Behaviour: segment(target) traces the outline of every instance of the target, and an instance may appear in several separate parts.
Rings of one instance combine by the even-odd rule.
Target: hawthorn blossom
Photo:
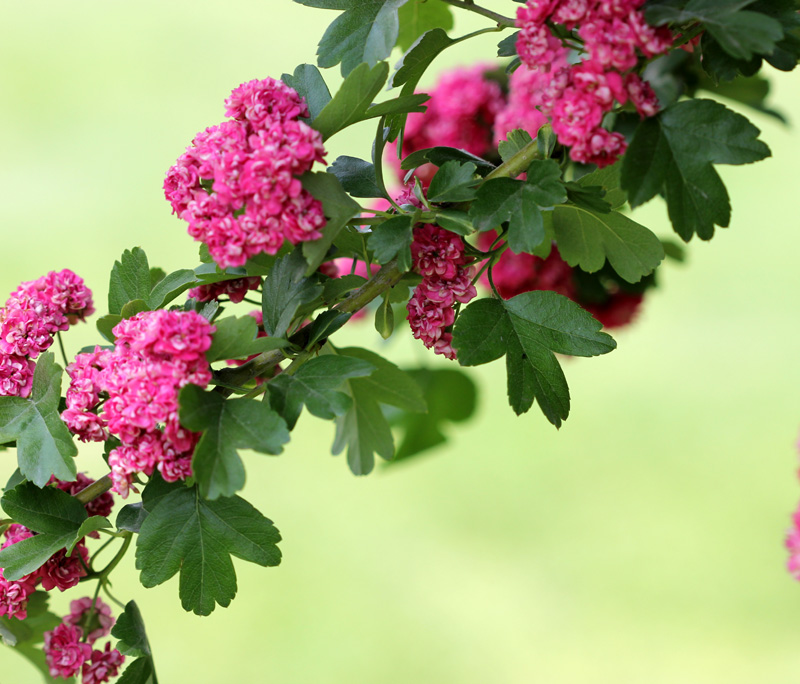
[[[68,329],[73,324],[94,312],[91,292],[85,285],[83,280],[70,270],[66,269],[59,272],[52,271],[36,280],[22,283],[10,296],[0,311],[0,396],[15,396],[26,397],[30,394],[35,364],[33,360],[52,345],[55,334]]]
[[[170,202],[174,213],[187,222],[189,235],[206,244],[213,259],[220,267],[241,266],[250,258],[260,253],[275,254],[287,240],[293,244],[318,239],[325,221],[321,203],[303,188],[299,178],[316,162],[325,163],[321,134],[299,119],[309,116],[308,108],[297,92],[280,81],[269,78],[245,82],[232,91],[226,102],[226,113],[231,119],[197,134],[192,144],[169,170],[164,183],[165,196]]]
[[[249,291],[258,289],[261,285],[261,278],[258,276],[250,277],[238,278],[200,286],[189,290],[188,296],[200,302],[206,302],[214,300],[218,300],[221,296],[227,295],[232,303],[240,303]]]
[[[178,419],[178,391],[188,383],[206,387],[212,378],[205,354],[211,345],[211,336],[215,329],[205,318],[195,312],[158,310],[140,313],[119,323],[113,330],[116,342],[114,350],[101,350],[80,354],[67,369],[71,381],[66,397],[67,409],[61,414],[69,428],[83,439],[92,440],[105,439],[104,434],[114,435],[122,443],[110,452],[108,459],[115,492],[126,498],[137,472],[150,476],[157,468],[167,481],[183,480],[191,475],[191,458],[199,436],[181,426]]]
[[[63,623],[80,627],[87,635],[86,639],[88,643],[92,644],[97,640],[110,634],[112,628],[116,621],[111,612],[111,608],[99,598],[95,598],[94,609],[92,607],[92,600],[88,596],[70,602],[70,614],[63,618]]]
[[[452,334],[448,331],[456,319],[453,307],[456,303],[467,303],[477,295],[476,290],[471,281],[471,271],[464,267],[468,260],[464,254],[464,244],[460,237],[435,225],[423,224],[414,228],[411,249],[414,270],[423,276],[422,282],[417,286],[407,305],[408,319],[414,337],[421,340],[425,346],[453,361],[457,356],[452,346]]]
[[[44,632],[44,651],[51,676],[67,679],[76,675],[81,669],[85,661],[92,657],[92,647],[87,643],[81,641],[83,631],[78,627],[61,622],[53,631]]]
[[[638,64],[640,56],[648,58],[667,52],[674,41],[669,28],[648,26],[640,9],[645,0],[602,0],[596,3],[585,0],[530,0],[517,10],[516,24],[519,30],[516,47],[523,65],[511,79],[508,111],[499,113],[496,139],[501,139],[510,126],[522,126],[533,136],[544,121],[549,120],[560,143],[571,148],[570,155],[573,160],[602,167],[612,164],[626,151],[626,141],[622,135],[603,128],[604,116],[618,104],[625,105],[629,100],[643,119],[658,113],[658,103],[652,88],[637,75],[629,72]],[[583,43],[584,57],[579,63],[568,66],[568,52],[546,22],[563,25],[567,30],[575,30]]]
[[[125,656],[120,653],[117,649],[111,649],[111,643],[106,643],[104,650],[93,650],[89,659],[85,660],[81,668],[82,684],[102,684],[109,681],[118,674],[119,669],[125,660]]]

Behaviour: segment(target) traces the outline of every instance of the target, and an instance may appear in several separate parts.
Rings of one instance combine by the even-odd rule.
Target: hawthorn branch
[[[496,168],[484,178],[484,182],[495,178],[504,177],[514,177],[526,171],[533,161],[541,158],[536,138],[534,139],[505,162]]]
[[[508,27],[514,27],[515,23],[514,19],[510,18],[474,4],[473,0],[443,0],[445,3],[479,14],[495,21],[498,25]]]

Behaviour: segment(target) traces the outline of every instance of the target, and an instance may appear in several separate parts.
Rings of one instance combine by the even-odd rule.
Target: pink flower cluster
[[[407,156],[416,151],[436,146],[446,146],[458,148],[479,156],[484,156],[493,150],[492,128],[495,118],[504,105],[505,99],[502,90],[497,82],[487,79],[484,74],[492,69],[491,65],[478,65],[468,68],[461,68],[445,73],[430,92],[431,98],[426,104],[428,110],[423,113],[411,113],[408,117],[403,140],[403,155]],[[417,169],[415,174],[425,186],[429,183],[436,170],[433,165],[427,164]],[[395,143],[389,146],[389,158],[399,172]]]
[[[122,443],[110,452],[108,461],[114,483],[112,490],[126,498],[135,473],[151,475],[156,467],[167,482],[185,479],[191,475],[191,459],[198,435],[181,427],[178,418],[178,392],[186,383],[206,387],[212,378],[205,354],[210,346],[215,328],[196,312],[158,310],[140,313],[119,323],[113,330],[116,340],[115,349],[80,354],[67,369],[71,382],[66,394],[67,409],[60,415],[70,430],[83,441],[105,441],[111,433]]]
[[[606,328],[622,327],[632,322],[641,307],[644,295],[640,292],[625,292],[610,282],[604,283],[599,293],[590,298],[583,292],[575,276],[578,271],[565,262],[554,247],[546,258],[523,253],[515,254],[509,250],[504,251],[492,269],[492,279],[498,292],[503,299],[509,299],[522,293],[538,290],[552,291],[569,298],[593,315]],[[478,245],[487,250],[496,235],[490,232],[481,234]],[[484,285],[489,286],[488,278],[483,276]]]
[[[647,24],[640,9],[645,0],[530,0],[517,11],[516,25],[520,28],[516,46],[524,67],[540,73],[517,76],[511,84],[520,91],[510,102],[511,112],[501,118],[503,127],[524,121],[534,107],[550,118],[560,144],[570,147],[572,160],[604,166],[614,163],[626,150],[624,136],[601,127],[603,118],[617,103],[631,102],[643,118],[657,114],[658,102],[650,86],[634,73],[626,73],[637,65],[640,54],[647,58],[666,52],[673,43],[672,33],[667,27],[656,28]],[[578,37],[583,41],[586,57],[576,65],[567,65],[567,50],[552,33],[546,22],[560,24],[569,30],[577,30]]]
[[[470,269],[464,266],[468,260],[464,253],[464,244],[460,237],[433,224],[421,224],[414,228],[411,249],[414,270],[423,276],[422,282],[417,286],[407,305],[409,323],[415,338],[420,339],[426,347],[433,348],[434,352],[452,360],[456,359],[456,353],[452,346],[452,333],[448,330],[455,320],[454,304],[470,302],[476,295],[476,289],[472,283]]]
[[[164,183],[164,191],[175,213],[189,224],[189,235],[208,245],[210,254],[220,267],[241,266],[250,258],[261,253],[275,254],[287,239],[294,244],[319,238],[325,221],[321,203],[304,190],[298,177],[310,169],[315,161],[324,163],[324,150],[320,134],[299,119],[309,115],[305,102],[294,90],[280,81],[269,78],[247,82],[234,89],[226,102],[226,114],[232,119],[206,129],[194,138],[193,143],[169,170]]]
[[[76,546],[72,556],[67,557],[64,549],[57,552],[35,571],[15,581],[6,580],[0,568],[0,616],[6,615],[20,619],[26,619],[28,599],[40,583],[45,590],[57,589],[64,591],[76,585],[86,573],[85,568],[89,561],[88,550],[84,542],[80,541]],[[26,527],[16,523],[9,526],[4,533],[5,539],[0,548],[4,548],[28,538],[35,534]],[[109,515],[113,506],[113,496],[109,493],[105,493],[85,506],[89,515]],[[79,473],[75,482],[64,482],[53,479],[52,485],[71,494],[78,492],[95,481]]]
[[[200,302],[206,302],[214,300],[218,300],[221,296],[227,295],[232,303],[240,303],[244,298],[248,291],[257,290],[261,285],[261,279],[258,275],[251,277],[238,278],[200,286],[189,290],[188,296]]]
[[[0,396],[30,396],[35,358],[50,347],[57,332],[66,330],[73,324],[94,312],[91,292],[85,285],[83,280],[70,270],[66,269],[59,272],[52,271],[36,280],[22,283],[11,295],[0,312]]]
[[[67,679],[81,673],[82,684],[102,684],[117,676],[119,669],[126,658],[116,649],[112,649],[109,641],[103,650],[92,648],[96,641],[108,635],[115,622],[110,607],[97,597],[93,605],[92,599],[86,597],[70,602],[70,612],[55,629],[44,633],[44,651],[49,670],[51,676]]]

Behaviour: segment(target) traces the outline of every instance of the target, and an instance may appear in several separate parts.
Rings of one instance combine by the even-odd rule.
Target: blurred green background
[[[688,265],[667,265],[637,324],[618,336],[619,350],[605,357],[564,363],[573,396],[573,414],[559,433],[536,410],[517,420],[507,405],[502,362],[475,371],[481,392],[480,417],[455,431],[449,447],[357,480],[342,459],[329,456],[332,426],[304,415],[283,457],[247,456],[247,496],[283,533],[284,564],[271,570],[237,562],[240,594],[231,606],[202,619],[180,610],[176,580],[149,591],[138,585],[131,554],[115,576],[117,596],[136,599],[145,615],[162,684],[182,682],[461,683],[713,683],[794,682],[800,680],[800,588],[784,571],[783,535],[799,495],[794,444],[800,422],[797,299],[800,244],[796,171],[800,132],[752,113],[775,156],[754,166],[721,168],[735,207],[732,224],[709,244],[692,242]],[[333,14],[280,0],[139,0],[5,1],[0,31],[0,228],[4,242],[0,295],[52,269],[72,268],[86,279],[104,313],[109,268],[124,248],[142,245],[154,264],[169,270],[195,265],[197,249],[161,195],[163,175],[196,132],[223,119],[223,98],[242,81],[280,74],[314,58],[316,43]],[[800,104],[795,75],[773,73],[773,105],[797,121]],[[40,676],[10,649],[0,647],[0,684],[36,683]],[[342,152],[368,158],[372,123],[331,140],[329,160]],[[440,68],[494,55],[492,36],[445,54],[435,65]],[[393,341],[386,354],[407,363],[438,363],[411,339]],[[664,236],[669,233],[663,206],[656,201],[635,216]],[[98,340],[91,323],[66,336],[69,351]],[[104,467],[96,452],[85,452],[79,466],[99,475]],[[368,322],[349,342],[380,344]],[[458,22],[458,33],[486,25],[481,17]],[[58,611],[82,593],[74,590],[54,599]],[[9,453],[0,464],[0,480],[15,469]],[[506,0],[495,8],[511,13],[516,5]]]

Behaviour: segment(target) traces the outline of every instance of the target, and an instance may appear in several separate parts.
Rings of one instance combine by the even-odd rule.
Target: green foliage
[[[529,145],[532,141],[531,135],[522,129],[515,129],[507,133],[506,140],[501,141],[498,146],[498,151],[503,161],[505,162]]]
[[[664,258],[664,250],[661,242],[650,230],[618,212],[597,213],[579,206],[558,206],[553,212],[552,223],[560,255],[571,266],[578,266],[583,270],[591,273],[600,270],[607,259],[616,272],[628,282],[638,282],[643,276],[651,274]]]
[[[497,57],[517,57],[516,44],[519,32],[517,31],[503,38],[498,44]]]
[[[441,147],[428,148],[416,151],[403,158],[401,162],[401,169],[408,170],[414,169],[427,163],[431,163],[440,167],[450,161],[455,161],[465,163],[473,163],[478,171],[483,173],[487,173],[495,168],[493,164],[479,157],[460,149],[440,146]]]
[[[437,446],[448,441],[443,429],[449,422],[460,423],[472,417],[477,407],[477,389],[474,383],[463,371],[452,369],[432,369],[423,368],[405,371],[420,386],[428,410],[424,413],[397,412],[393,417],[390,413],[390,423],[403,431],[403,437],[398,446],[392,464]]]
[[[319,44],[317,53],[319,66],[325,68],[341,63],[341,74],[346,77],[363,62],[371,66],[389,56],[398,38],[399,29],[398,10],[407,0],[294,0],[305,6],[344,11],[326,30]]]
[[[477,167],[473,162],[462,163],[452,159],[442,165],[431,180],[426,198],[431,202],[437,203],[452,202],[464,202],[474,199],[476,192],[476,186],[479,180],[476,174]]]
[[[346,193],[338,179],[333,175],[325,173],[306,173],[301,178],[304,188],[322,203],[326,224],[322,230],[323,236],[316,240],[303,243],[302,248],[303,255],[308,262],[308,266],[305,272],[307,276],[312,274],[326,258],[329,250],[350,219],[358,215],[361,211],[361,207]]]
[[[78,452],[72,440],[72,436],[60,417],[59,402],[61,395],[62,368],[56,364],[53,353],[48,352],[39,356],[34,373],[31,395],[27,400],[19,397],[0,397],[0,444],[16,442],[19,468],[23,476],[40,487],[44,486],[53,474],[63,481],[73,481],[77,477],[74,459]]]
[[[339,156],[326,171],[332,174],[339,180],[343,189],[351,196],[362,198],[371,198],[384,197],[384,193],[377,184],[375,168],[372,163],[351,156]]]
[[[25,482],[4,494],[1,503],[6,514],[16,522],[38,533],[0,550],[0,566],[6,579],[13,581],[38,569],[55,553],[61,549],[71,546],[85,535],[87,515],[85,508],[79,501],[56,487],[45,487],[41,489],[31,482]]]
[[[323,419],[330,420],[345,414],[352,407],[352,401],[349,395],[339,390],[345,381],[351,378],[368,376],[376,368],[370,362],[360,359],[330,354],[324,354],[310,360],[304,364],[292,375],[285,373],[280,374],[269,383],[269,400],[272,406],[285,420],[290,430],[294,429],[304,404],[311,414]]]
[[[189,269],[181,269],[164,276],[160,281],[153,286],[146,300],[150,309],[154,310],[160,308],[164,307],[185,291],[200,284],[195,274],[195,272]]]
[[[736,59],[749,60],[755,55],[769,55],[775,51],[777,42],[783,38],[783,28],[777,20],[758,12],[742,10],[745,6],[752,4],[752,0],[689,0],[682,8],[671,1],[650,3],[646,11],[647,21],[655,25],[660,25],[668,23],[683,24],[699,22],[728,54]]]
[[[714,225],[727,226],[730,218],[730,205],[727,192],[712,164],[746,164],[771,155],[768,146],[758,139],[759,130],[744,117],[731,111],[721,104],[708,100],[690,100],[676,103],[654,117],[645,120],[639,125],[623,160],[622,187],[628,192],[631,207],[639,206],[661,191],[665,194],[670,218],[675,231],[687,242],[695,233],[702,239],[710,239],[714,232]]]
[[[116,525],[117,529],[130,531],[135,533],[139,532],[142,523],[148,514],[140,501],[136,503],[128,504],[120,509],[116,519]]]
[[[136,659],[128,665],[122,676],[118,681],[127,684],[158,684],[151,648],[147,635],[143,619],[138,607],[134,601],[130,601],[125,607],[124,612],[120,615],[111,631],[111,635],[118,640],[116,647],[122,654]]]
[[[374,228],[367,241],[370,250],[372,250],[376,260],[383,265],[397,256],[399,269],[404,272],[410,270],[412,263],[410,247],[413,239],[412,226],[412,218],[407,215],[391,217]]]
[[[150,269],[145,252],[140,247],[135,247],[131,250],[125,250],[119,260],[115,262],[110,275],[108,302],[109,314],[121,314],[122,307],[130,301],[138,299],[145,301],[149,298],[151,290],[151,282]]]
[[[316,299],[322,292],[322,285],[315,279],[305,277],[307,266],[301,248],[297,248],[290,253],[280,258],[276,261],[271,273],[264,282],[262,290],[262,308],[264,329],[270,337],[284,337],[299,307]]]
[[[336,418],[336,432],[332,452],[337,455],[347,448],[347,458],[351,471],[357,475],[365,475],[373,470],[375,453],[388,461],[394,456],[394,443],[389,424],[381,410],[381,404],[392,406],[411,412],[425,412],[426,406],[420,388],[409,376],[387,360],[368,350],[352,347],[338,350],[337,354],[366,361],[377,369],[368,377],[349,378],[346,382],[346,390],[353,402],[346,413]]]
[[[221,496],[231,496],[244,487],[245,479],[244,467],[238,453],[239,449],[250,449],[263,453],[276,455],[283,451],[283,445],[289,441],[290,437],[284,420],[262,402],[249,398],[226,399],[217,391],[206,392],[196,385],[187,385],[181,390],[179,398],[180,408],[179,415],[182,426],[203,434],[195,448],[192,464],[195,480],[203,497],[209,499],[216,499]]]
[[[289,343],[285,339],[273,337],[257,337],[258,327],[255,320],[252,316],[246,315],[241,317],[227,317],[218,319],[214,323],[216,330],[213,336],[212,345],[206,353],[206,359],[211,363],[221,360],[240,359],[269,350],[286,347]]]
[[[600,331],[601,325],[585,311],[569,299],[550,291],[535,291],[521,294],[509,300],[480,299],[468,305],[456,322],[453,334],[453,346],[458,352],[458,361],[463,366],[481,365],[506,355],[509,403],[518,415],[528,411],[535,398],[548,420],[557,427],[568,417],[570,405],[568,385],[554,353],[578,356],[594,356],[614,350],[616,344],[610,336]]]
[[[398,14],[400,23],[397,41],[397,45],[401,50],[406,51],[424,34],[434,29],[451,30],[454,24],[454,20],[450,6],[439,0],[408,0],[399,10]]]
[[[308,120],[311,124],[331,99],[331,94],[322,76],[317,67],[309,64],[301,64],[296,67],[293,74],[283,74],[281,80],[296,91],[304,98],[309,109],[310,116]]]
[[[551,160],[540,160],[532,163],[528,170],[527,181],[520,181],[507,178],[500,178],[488,180],[479,188],[476,199],[470,210],[470,217],[477,230],[485,231],[499,227],[503,223],[508,222],[508,245],[514,253],[533,252],[545,239],[544,223],[540,207],[547,207],[563,203],[567,198],[563,184],[559,181],[561,173],[558,164]]]
[[[186,487],[183,483],[167,486],[155,479],[156,489],[153,499],[148,496],[149,485],[144,489],[143,502],[149,514],[142,524],[137,542],[136,563],[143,586],[152,587],[165,582],[180,571],[179,595],[183,609],[207,616],[214,610],[216,604],[226,607],[236,595],[237,585],[231,555],[262,566],[277,566],[280,562],[281,555],[277,545],[281,537],[273,524],[250,504],[237,496],[206,500],[200,494],[198,487]]]

